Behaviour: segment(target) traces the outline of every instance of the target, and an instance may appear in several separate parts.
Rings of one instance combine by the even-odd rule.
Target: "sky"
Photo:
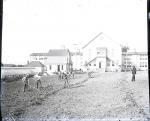
[[[30,54],[36,52],[48,52],[49,49],[60,48],[64,46],[67,48],[72,48],[75,43],[81,46],[85,44],[96,36],[98,33],[103,32],[110,37],[114,41],[123,45],[128,45],[129,47],[138,51],[147,51],[147,0],[5,0],[3,4],[3,18],[2,41],[2,63],[26,64]]]

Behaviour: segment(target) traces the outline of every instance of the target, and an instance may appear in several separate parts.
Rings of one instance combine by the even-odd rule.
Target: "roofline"
[[[84,46],[81,48],[83,49],[87,46],[98,37],[104,32],[101,32],[96,36]]]
[[[31,67],[29,66],[30,64],[35,62],[36,63],[40,63],[38,64],[42,65],[37,67],[42,67],[40,66],[45,67],[45,65],[39,61],[32,61],[28,64],[24,66]],[[33,67],[34,67],[34,66],[33,65]]]
[[[48,53],[50,50],[54,51],[52,50],[64,50],[69,51],[69,49],[67,47],[66,49],[49,49]]]
[[[31,53],[30,56],[47,56],[47,53]]]
[[[85,65],[88,65],[89,64],[97,58],[96,56],[95,58],[90,61]]]
[[[147,56],[148,52],[123,52],[122,55],[135,55],[146,54]]]
[[[49,51],[53,50],[51,51],[56,50],[66,50],[69,54],[70,52],[70,50],[68,49],[50,49],[48,52],[48,53],[31,53],[30,56],[49,56],[49,52]],[[64,56],[66,56],[65,54]]]

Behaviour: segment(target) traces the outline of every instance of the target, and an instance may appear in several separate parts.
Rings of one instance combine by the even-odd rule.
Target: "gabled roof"
[[[68,54],[69,52],[70,54],[69,50],[65,49],[53,49],[49,50],[49,52],[47,54],[47,56],[67,56]]]
[[[67,56],[69,52],[70,55],[70,53],[68,49],[51,49],[51,51],[50,49],[48,53],[33,53],[29,55],[31,56]]]
[[[102,57],[98,56],[96,57],[90,61],[85,65],[87,65],[91,63],[97,59],[98,58],[105,58],[105,57]],[[106,57],[106,58],[107,60],[112,61],[110,58]]]
[[[86,65],[87,65],[96,60],[97,58],[96,56],[93,60],[89,61]]]
[[[101,32],[96,36],[84,46],[81,48],[84,49],[86,47],[98,37],[103,33]]]
[[[33,53],[31,54],[29,55],[31,56],[47,56],[47,53]]]
[[[37,61],[34,61],[30,62],[30,63],[25,66],[27,67],[44,67],[44,66],[41,62]]]

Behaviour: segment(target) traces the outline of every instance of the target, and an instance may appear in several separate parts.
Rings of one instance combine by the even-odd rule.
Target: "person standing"
[[[65,82],[64,85],[64,87],[69,86],[68,76],[67,73],[63,73],[63,78]]]
[[[60,70],[58,73],[58,77],[60,81],[62,78],[62,74]]]
[[[39,72],[38,74],[37,74],[34,76],[36,80],[36,82],[37,90],[39,88],[39,84],[41,88],[42,87],[41,78],[41,76]]]
[[[22,78],[22,79],[24,83],[24,92],[29,89],[29,75],[27,73],[26,76]]]
[[[135,80],[136,69],[135,66],[133,66],[132,71],[132,81],[136,81]]]
[[[75,72],[73,70],[72,72],[72,76],[74,79],[75,75]]]

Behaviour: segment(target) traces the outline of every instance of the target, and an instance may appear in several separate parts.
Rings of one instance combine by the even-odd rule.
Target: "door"
[[[57,65],[57,70],[59,73],[60,69],[60,65]]]

